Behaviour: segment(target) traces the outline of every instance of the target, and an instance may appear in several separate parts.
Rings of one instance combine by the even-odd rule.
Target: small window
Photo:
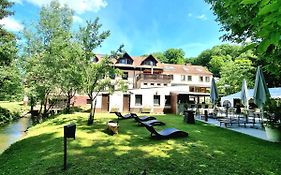
[[[128,80],[128,72],[123,72],[122,79],[124,80]]]
[[[164,85],[165,86],[167,86],[166,82]]]
[[[165,106],[171,106],[171,96],[169,95],[165,95]]]
[[[154,83],[150,83],[151,86],[154,86]]]
[[[154,95],[154,106],[160,106],[160,95]]]
[[[207,82],[210,82],[210,77],[205,77],[205,81]]]
[[[154,61],[150,60],[147,60],[143,62],[143,65],[147,65],[156,66],[156,63]]]
[[[91,99],[87,99],[87,104],[91,104]]]
[[[200,82],[203,82],[203,76],[200,76],[199,79]]]
[[[189,91],[191,92],[195,92],[195,88],[193,87],[189,87]]]
[[[144,83],[145,86],[149,85],[147,84],[149,83]]]
[[[132,61],[129,59],[125,58],[121,58],[120,60],[119,58],[119,63],[122,64],[132,64]]]
[[[142,95],[135,95],[135,105],[137,106],[141,106],[142,104]]]
[[[192,81],[192,76],[189,75],[188,77],[188,81]]]
[[[161,86],[161,84],[159,83],[157,83],[157,86]]]
[[[185,81],[185,75],[181,75],[181,81]]]

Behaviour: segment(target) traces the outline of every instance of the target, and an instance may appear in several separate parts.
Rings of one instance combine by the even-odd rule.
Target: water
[[[4,152],[9,146],[17,141],[26,135],[26,132],[24,132],[31,124],[31,122],[30,117],[23,117],[16,121],[15,121],[3,126],[0,126],[0,154]]]

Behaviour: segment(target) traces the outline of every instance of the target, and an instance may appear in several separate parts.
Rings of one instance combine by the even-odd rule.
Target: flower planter
[[[275,128],[267,126],[265,126],[266,135],[269,140],[273,142],[280,142],[281,140],[281,129],[279,128]]]

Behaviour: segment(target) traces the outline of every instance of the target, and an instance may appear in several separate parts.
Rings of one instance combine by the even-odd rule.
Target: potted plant
[[[267,136],[270,140],[276,142],[280,142],[281,140],[281,99],[270,99],[268,100],[267,100],[264,106],[264,115],[267,120],[265,123],[265,128]]]

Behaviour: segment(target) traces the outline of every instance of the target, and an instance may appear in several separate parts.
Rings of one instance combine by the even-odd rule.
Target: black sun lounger
[[[138,117],[137,114],[133,113],[131,113],[131,116],[135,118],[135,120],[139,122],[142,121],[143,122],[144,121],[153,120],[157,119],[155,117],[149,116]]]
[[[151,120],[147,121],[139,121],[139,124],[143,126],[147,125],[158,126],[156,125],[160,126],[165,125],[165,123],[161,121],[155,120]]]
[[[133,118],[131,114],[127,114],[123,116],[120,112],[114,112],[118,117],[118,119],[126,119]]]
[[[149,132],[151,133],[151,137],[157,138],[160,139],[169,138],[186,137],[188,136],[188,133],[177,129],[175,128],[168,128],[163,130],[159,132],[156,131],[153,126],[149,125],[144,125]]]

